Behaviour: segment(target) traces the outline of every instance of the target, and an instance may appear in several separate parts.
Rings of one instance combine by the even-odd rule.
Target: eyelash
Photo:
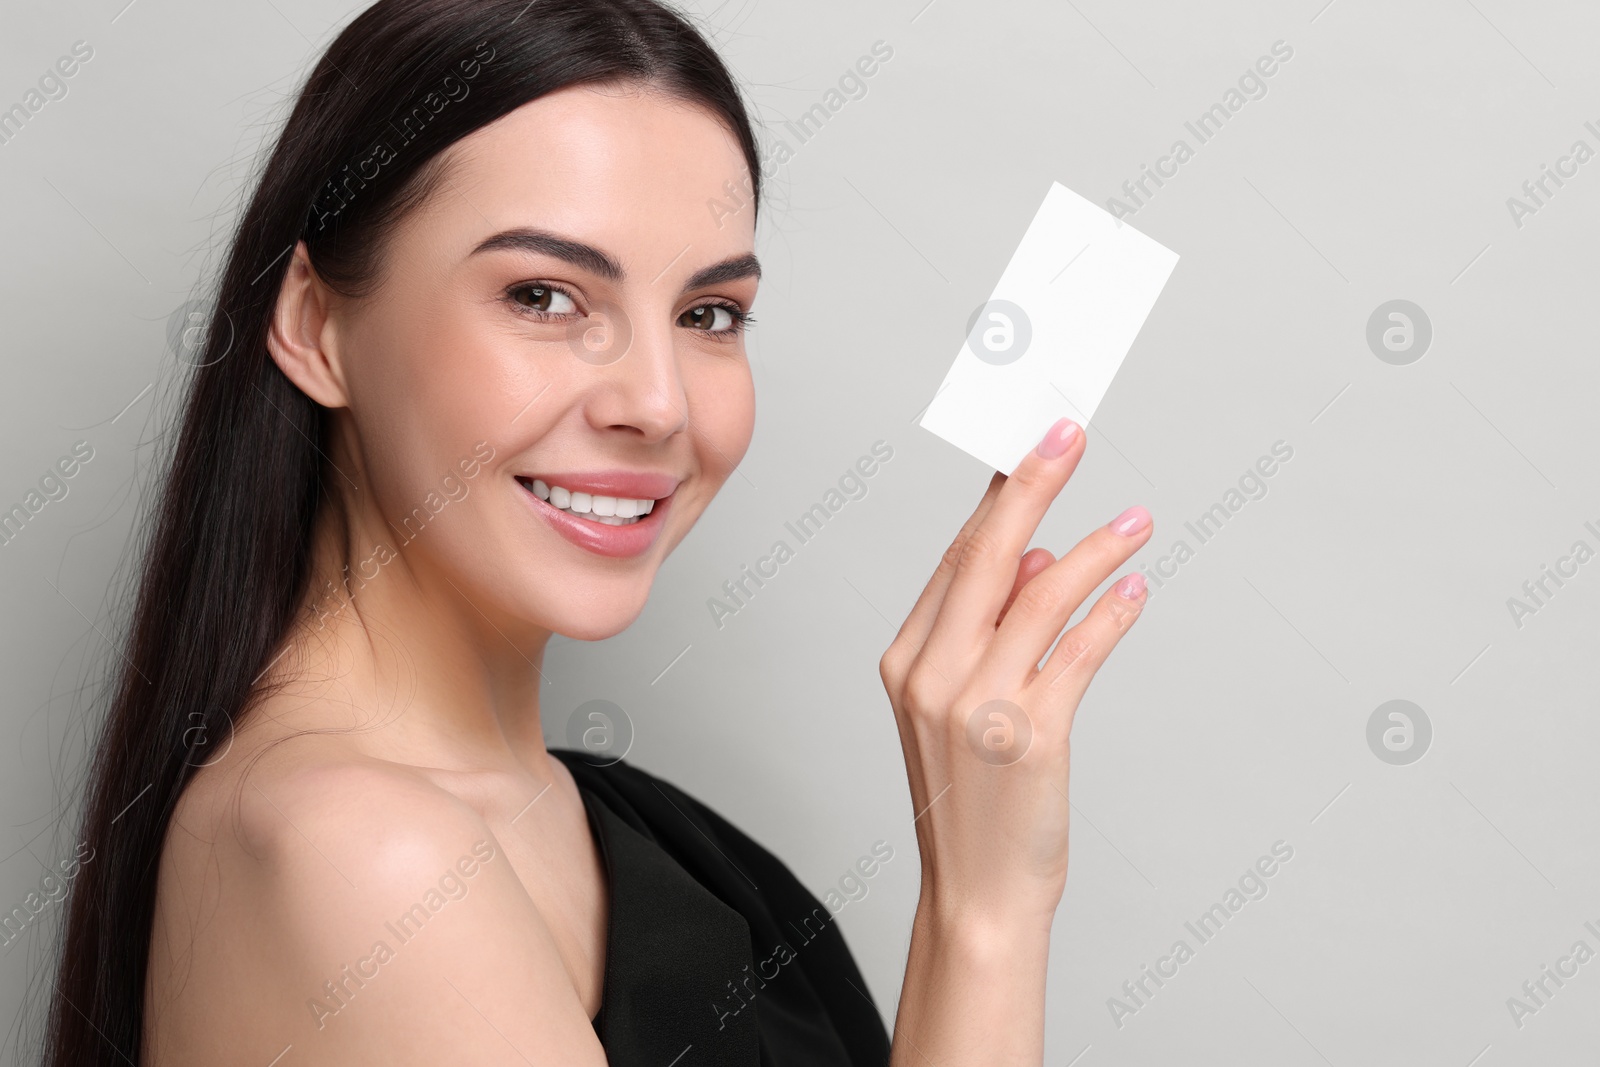
[[[577,305],[577,301],[572,293],[559,285],[537,281],[515,283],[505,291],[504,298],[515,312],[532,317],[541,322],[561,321],[562,315],[529,307],[516,299],[518,293],[534,289],[560,293]],[[732,326],[724,330],[695,330],[725,344],[737,339],[756,321],[753,315],[732,301],[712,300],[694,305],[689,311],[718,306],[728,312],[732,320]]]

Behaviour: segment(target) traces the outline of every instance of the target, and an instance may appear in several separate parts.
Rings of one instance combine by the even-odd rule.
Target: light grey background
[[[665,570],[640,623],[612,642],[552,646],[546,735],[563,744],[566,714],[594,697],[625,707],[638,733],[630,759],[694,792],[779,854],[820,895],[881,838],[896,856],[839,918],[882,1009],[893,1012],[919,879],[907,788],[876,661],[990,473],[914,424],[1052,179],[1100,203],[1183,136],[1198,152],[1130,222],[1183,257],[1091,428],[1088,456],[1035,542],[1059,552],[1135,501],[1153,510],[1157,533],[1135,563],[1153,563],[1280,438],[1294,458],[1163,588],[1089,691],[1075,729],[1073,869],[1055,928],[1047,999],[1049,1064],[1574,1064],[1600,1041],[1600,960],[1590,962],[1518,1029],[1505,1002],[1600,921],[1595,640],[1600,562],[1590,562],[1519,629],[1505,602],[1600,522],[1594,312],[1600,160],[1591,161],[1519,229],[1505,203],[1600,120],[1593,5],[1476,0],[1182,3],[754,2],[699,6],[769,128],[798,117],[880,38],[895,55],[773,181],[758,244],[766,269],[752,343],[760,412],[749,458]],[[79,39],[96,55],[0,154],[5,374],[0,502],[9,505],[80,438],[97,456],[0,556],[5,700],[0,705],[0,906],[9,910],[67,852],[86,732],[83,686],[109,657],[119,560],[148,488],[141,480],[173,391],[166,322],[214,261],[255,159],[315,55],[361,5],[323,0],[72,0],[0,13],[0,105],[8,106]],[[870,487],[718,630],[706,603],[881,438],[895,450]],[[1364,341],[1368,315],[1391,298],[1416,301],[1433,321],[1432,348],[1409,367],[1381,363]],[[1435,735],[1421,762],[1392,767],[1367,748],[1367,717],[1393,697],[1424,707]],[[1280,39],[1295,53],[1212,141],[1200,146],[1184,129]],[[1280,839],[1295,855],[1210,944],[1184,930]],[[1106,1002],[1181,937],[1198,951],[1138,1014],[1115,1026]],[[20,1006],[48,945],[38,927],[0,957],[3,1002]]]

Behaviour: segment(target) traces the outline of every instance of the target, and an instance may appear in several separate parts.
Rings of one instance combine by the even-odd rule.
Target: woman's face
[[[693,525],[748,449],[755,401],[740,323],[757,290],[747,166],[737,140],[710,111],[634,87],[572,87],[529,103],[451,147],[446,179],[399,227],[385,250],[380,284],[370,296],[336,304],[330,323],[349,404],[338,435],[367,488],[354,507],[371,544],[355,544],[361,578],[401,566],[426,594],[449,597],[451,585],[497,626],[519,621],[588,641],[616,634],[637,618],[659,565]],[[386,540],[405,563],[361,562],[361,556]]]

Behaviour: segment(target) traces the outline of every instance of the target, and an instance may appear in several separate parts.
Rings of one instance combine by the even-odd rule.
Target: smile
[[[519,479],[523,487],[558,510],[606,525],[618,526],[634,524],[653,510],[656,502],[654,498],[633,498],[594,494],[549,484],[540,479]]]
[[[562,474],[551,472],[520,474],[515,477],[536,514],[567,541],[597,555],[614,558],[635,557],[649,550],[656,542],[665,524],[665,515],[675,497],[680,480],[672,475],[616,471]]]

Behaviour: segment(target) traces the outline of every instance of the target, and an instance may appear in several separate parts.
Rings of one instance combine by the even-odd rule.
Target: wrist
[[[906,975],[896,1016],[893,1063],[898,1067],[924,1067],[933,1060],[943,1063],[1040,1064],[1043,1055],[1044,995],[1049,955],[1050,916],[1035,909],[984,907],[961,908],[926,893],[919,903],[914,921]]]
[[[913,932],[960,954],[976,964],[998,961],[1014,963],[1031,955],[1047,956],[1050,934],[1058,898],[1017,901],[958,899],[932,892],[924,892],[919,899],[914,919]]]
[[[941,927],[952,928],[958,925],[1001,934],[1010,931],[1042,932],[1047,935],[1064,893],[1064,880],[1045,880],[1010,878],[977,883],[964,871],[962,877],[941,877],[925,863],[921,872],[917,915]]]

